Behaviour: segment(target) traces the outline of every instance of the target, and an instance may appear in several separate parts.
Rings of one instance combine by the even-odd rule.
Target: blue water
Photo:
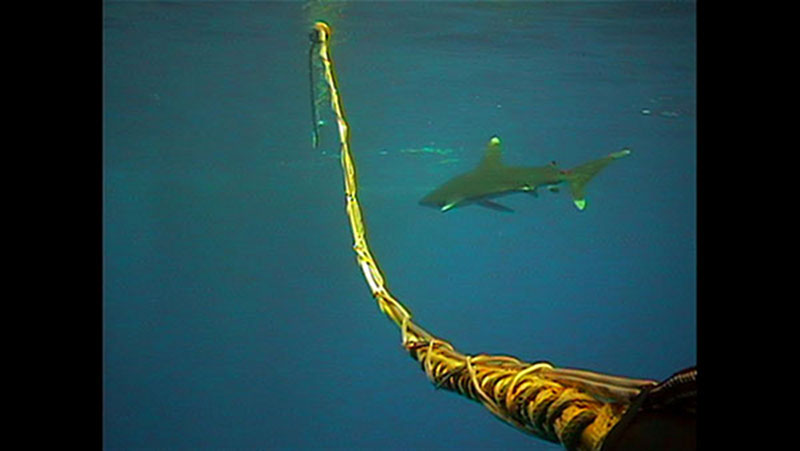
[[[400,332],[378,310],[353,259],[333,122],[322,128],[320,149],[312,150],[307,65],[310,25],[322,17],[334,26],[333,54],[352,136],[371,247],[387,277],[390,290],[409,307],[421,325],[467,353],[497,353],[626,376],[661,380],[696,361],[696,237],[695,8],[693,3],[474,3],[458,2],[400,3],[195,2],[187,3],[107,2],[104,6],[104,438],[107,449],[312,449],[316,448],[407,449],[560,449],[499,422],[479,404],[434,388],[400,346]],[[579,213],[566,193],[506,196],[501,202],[517,211],[510,215],[472,205],[444,213],[416,204],[427,191],[479,162],[484,144],[495,133],[503,139],[507,164],[573,166],[629,146],[633,155],[612,164],[587,186],[588,209]],[[452,150],[448,155],[403,152],[427,146]]]

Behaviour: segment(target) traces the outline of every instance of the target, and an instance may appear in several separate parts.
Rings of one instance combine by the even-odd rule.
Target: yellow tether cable
[[[656,385],[654,381],[611,376],[582,370],[556,368],[548,362],[527,363],[510,356],[466,355],[459,352],[447,341],[437,338],[413,322],[411,312],[390,293],[377,263],[369,249],[361,210],[357,197],[356,169],[350,147],[350,132],[338,88],[330,47],[331,27],[319,20],[314,26],[325,79],[328,83],[331,105],[337,119],[345,190],[346,210],[350,221],[357,261],[379,307],[401,330],[403,346],[420,365],[436,388],[448,389],[481,403],[497,417],[522,430],[543,439],[562,444],[566,449],[585,450],[599,450],[605,437],[625,412],[631,401],[643,388]]]

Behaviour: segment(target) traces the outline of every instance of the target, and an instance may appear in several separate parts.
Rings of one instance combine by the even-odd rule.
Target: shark
[[[537,196],[539,187],[552,192],[558,192],[562,183],[568,186],[575,206],[581,211],[586,208],[585,189],[588,182],[610,163],[631,153],[631,149],[625,148],[601,158],[582,164],[571,169],[561,169],[555,162],[539,167],[525,167],[505,165],[502,161],[502,142],[498,136],[494,134],[488,142],[482,159],[478,165],[471,171],[455,176],[425,196],[418,202],[422,205],[437,208],[443,213],[455,208],[473,204],[504,212],[514,212],[511,208],[498,203],[495,199],[508,194],[522,192]]]

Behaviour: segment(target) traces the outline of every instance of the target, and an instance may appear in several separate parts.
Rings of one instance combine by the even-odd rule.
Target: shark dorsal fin
[[[483,159],[480,163],[479,167],[484,168],[495,168],[501,166],[502,146],[500,138],[495,134],[489,141],[487,145]]]

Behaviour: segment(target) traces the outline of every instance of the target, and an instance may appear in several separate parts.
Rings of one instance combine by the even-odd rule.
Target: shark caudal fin
[[[603,158],[580,165],[566,172],[566,180],[569,186],[575,206],[580,210],[584,210],[586,206],[585,194],[584,190],[587,183],[604,168],[613,161],[628,155],[632,152],[626,148],[616,152],[612,153]]]

